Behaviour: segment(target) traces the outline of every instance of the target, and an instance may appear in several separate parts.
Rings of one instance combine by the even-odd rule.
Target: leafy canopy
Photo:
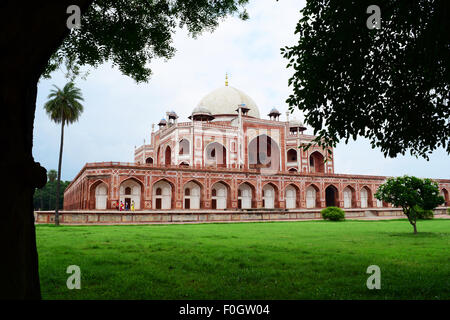
[[[56,195],[57,185],[57,181],[49,181],[44,187],[40,189],[36,189],[33,197],[34,209],[37,210],[55,210],[56,206],[57,199]],[[70,183],[70,181],[61,181],[60,185],[58,201],[59,201],[59,208],[62,208],[64,203],[64,192],[67,187]]]
[[[446,0],[425,0],[411,1],[381,0],[376,2],[381,11],[381,29],[368,30],[366,23],[369,16],[365,11],[374,1],[362,0],[344,1],[308,0],[296,28],[299,40],[295,46],[282,48],[282,53],[289,62],[287,66],[295,71],[289,81],[293,91],[287,100],[291,110],[297,108],[304,112],[306,123],[314,128],[317,143],[335,147],[341,138],[347,143],[350,138],[365,137],[369,139],[373,148],[380,147],[385,156],[394,157],[409,151],[413,155],[428,158],[428,153],[441,146],[450,154],[450,109],[448,104],[450,96],[450,15],[450,2]]]
[[[444,202],[444,198],[439,193],[438,183],[429,179],[422,179],[412,176],[406,176],[392,178],[388,178],[385,183],[380,186],[374,196],[378,199],[392,204],[396,207],[402,207],[405,214],[409,219],[413,219],[415,222],[418,210],[414,210],[414,208],[418,207],[424,210],[432,210]]]
[[[53,169],[49,170],[47,174],[48,180],[50,182],[54,182],[56,180],[57,176],[57,171]]]
[[[50,73],[64,63],[78,73],[80,66],[90,65],[95,67],[107,61],[111,61],[122,73],[131,77],[138,82],[148,81],[152,71],[148,66],[152,59],[157,58],[170,59],[174,54],[175,50],[172,46],[172,37],[177,27],[186,27],[190,34],[194,37],[206,30],[211,31],[216,28],[220,20],[231,14],[238,13],[241,19],[247,19],[248,15],[243,7],[249,0],[101,0],[95,0],[82,16],[80,29],[73,29],[59,49],[49,61],[44,77],[49,77]]]
[[[80,88],[75,87],[74,82],[69,82],[61,89],[54,85],[55,89],[52,89],[50,94],[48,96],[49,100],[45,103],[44,108],[49,116],[54,122],[59,123],[63,122],[66,123],[71,123],[76,122],[83,111],[83,107],[79,101],[83,101]]]

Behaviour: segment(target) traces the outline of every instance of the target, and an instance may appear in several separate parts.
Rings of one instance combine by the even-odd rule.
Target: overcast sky
[[[231,17],[222,22],[214,33],[206,33],[196,39],[190,38],[185,30],[179,30],[174,39],[174,45],[177,50],[175,57],[168,61],[156,60],[151,63],[153,75],[148,83],[138,85],[132,80],[107,64],[91,70],[87,80],[77,80],[77,85],[83,92],[85,110],[78,123],[68,126],[65,131],[62,177],[65,181],[73,179],[86,162],[111,161],[134,162],[134,147],[142,144],[144,140],[149,141],[152,123],[156,123],[165,115],[165,111],[174,109],[180,117],[180,121],[186,121],[188,116],[204,95],[224,84],[225,72],[229,73],[229,84],[247,93],[257,104],[264,119],[271,108],[276,107],[281,111],[283,121],[287,107],[286,100],[290,92],[288,80],[293,70],[286,69],[287,61],[280,55],[280,48],[297,42],[294,32],[304,1],[284,0],[251,0],[248,9],[251,18],[247,22]],[[340,143],[335,150],[335,173],[369,174],[390,176],[407,174],[433,178],[450,178],[450,158],[443,149],[435,151],[428,161],[408,156],[386,159],[379,149],[372,149],[367,140],[360,138],[355,142]],[[50,80],[41,80],[39,84],[35,120],[33,153],[35,160],[48,169],[57,169],[60,135],[60,127],[49,120],[42,107],[53,84],[62,88],[66,81],[61,73],[55,72]],[[302,119],[302,115],[298,112],[293,116]],[[313,134],[309,128],[306,133]]]

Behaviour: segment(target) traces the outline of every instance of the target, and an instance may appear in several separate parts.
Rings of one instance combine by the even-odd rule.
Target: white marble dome
[[[241,91],[233,87],[229,86],[225,86],[214,90],[202,98],[200,102],[198,103],[198,107],[204,107],[208,109],[214,116],[221,115],[238,115],[236,110],[240,104],[244,103],[249,110],[248,115],[256,118],[260,118],[259,110],[255,102],[248,95]]]

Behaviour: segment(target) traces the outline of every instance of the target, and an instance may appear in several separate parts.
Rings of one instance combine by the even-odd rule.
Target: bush
[[[328,207],[320,211],[324,220],[336,221],[345,220],[345,211],[342,209],[338,207]]]
[[[417,219],[424,220],[434,219],[434,215],[433,210],[427,210],[420,208],[422,207],[415,206],[413,210],[414,210],[417,216]]]
[[[447,212],[450,216],[450,208],[447,208]]]

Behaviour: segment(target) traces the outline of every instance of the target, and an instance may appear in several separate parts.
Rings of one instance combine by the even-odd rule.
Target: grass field
[[[41,287],[44,299],[450,299],[450,220],[435,220],[418,222],[419,235],[412,234],[412,229],[407,220],[327,222],[323,221],[171,225],[107,226],[57,226],[37,225],[37,238],[40,266]],[[70,265],[78,265],[81,269],[81,290],[68,290],[66,286],[67,277],[66,268]],[[366,270],[369,265],[378,265],[381,269],[381,290],[368,290],[366,286],[367,275]]]

